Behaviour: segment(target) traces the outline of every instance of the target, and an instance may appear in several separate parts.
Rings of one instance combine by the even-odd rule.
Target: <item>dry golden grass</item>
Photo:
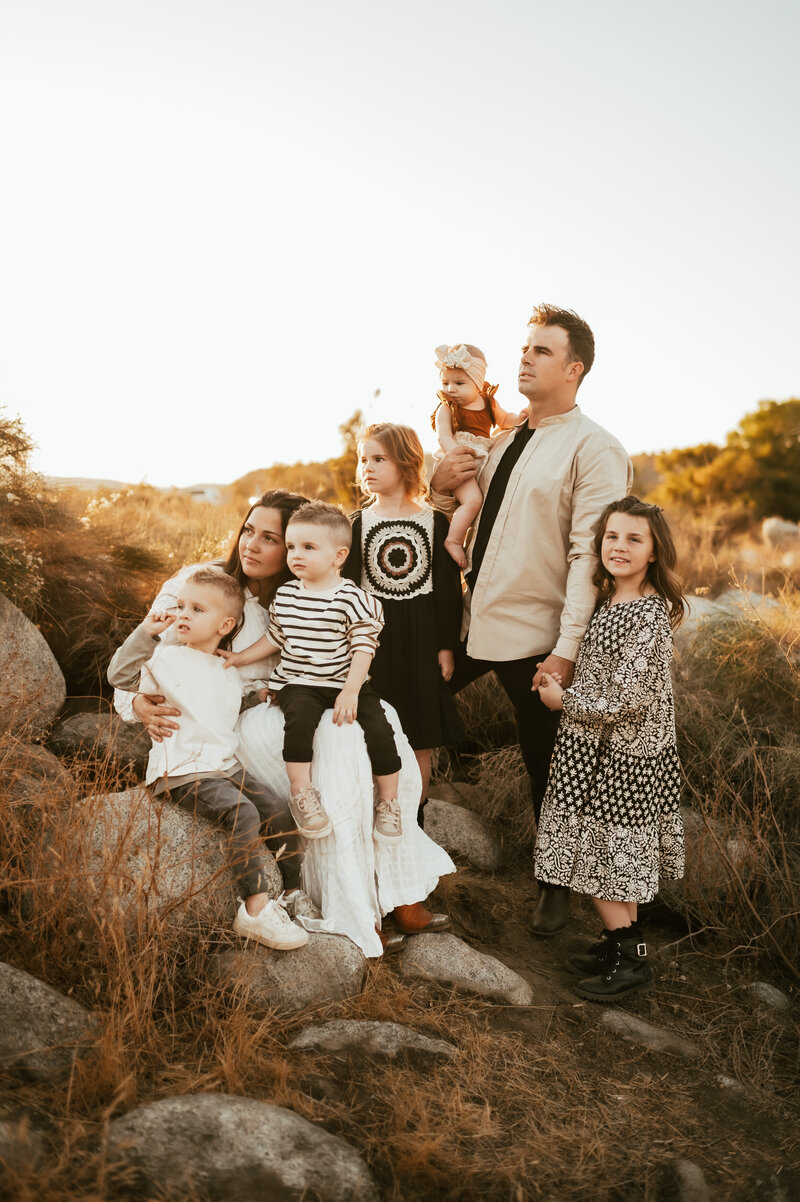
[[[72,790],[43,784],[34,805],[5,804],[0,811],[0,872],[5,883],[0,916],[1,956],[77,998],[102,1019],[94,1057],[80,1063],[69,1080],[52,1085],[4,1083],[6,1103],[46,1131],[52,1158],[36,1172],[12,1172],[5,1196],[27,1202],[100,1202],[112,1196],[119,1182],[102,1157],[102,1135],[110,1119],[159,1096],[205,1092],[240,1094],[286,1106],[352,1143],[366,1157],[386,1199],[396,1202],[564,1198],[600,1202],[659,1198],[669,1162],[682,1154],[701,1163],[718,1199],[744,1197],[737,1184],[754,1179],[765,1160],[789,1164],[797,1151],[791,1118],[796,1112],[797,1065],[792,1062],[790,1024],[779,1015],[764,1023],[746,1003],[736,958],[711,962],[688,940],[669,950],[661,965],[657,1001],[634,1003],[639,1012],[698,1041],[703,1056],[696,1071],[621,1043],[597,1026],[597,1008],[563,999],[549,987],[530,1009],[516,1010],[402,978],[392,961],[369,963],[366,987],[358,998],[292,1017],[251,1011],[243,998],[210,982],[208,959],[229,938],[226,931],[165,921],[151,903],[147,862],[131,893],[130,909],[100,903],[81,862],[98,792],[116,782],[79,776]],[[335,1057],[294,1053],[287,1044],[302,1027],[331,1016],[400,1021],[455,1044],[456,1061],[424,1072],[407,1065],[349,1064]],[[559,978],[523,934],[524,898],[533,886],[529,865],[521,859],[493,880],[465,870],[441,891],[459,929],[459,909],[489,909],[526,949],[518,968],[536,967],[540,980]],[[744,1118],[711,1084],[717,1070],[748,1080],[748,1113]],[[0,747],[0,792],[14,783],[3,769],[19,751],[8,739]],[[735,1156],[727,1132],[735,1112],[739,1142]],[[125,856],[110,849],[111,862],[119,864]]]

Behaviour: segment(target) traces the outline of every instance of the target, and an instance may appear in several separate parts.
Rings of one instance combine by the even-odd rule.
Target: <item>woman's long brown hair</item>
[[[653,540],[655,560],[648,565],[646,580],[666,603],[672,628],[676,628],[683,619],[686,609],[686,601],[682,589],[682,583],[675,569],[677,557],[674,541],[665,515],[659,506],[646,503],[633,495],[607,505],[595,528],[594,550],[597,556],[597,562],[592,581],[598,590],[598,605],[610,598],[614,590],[614,578],[603,565],[601,555],[602,541],[609,518],[615,513],[624,513],[634,517],[642,517],[647,520]]]

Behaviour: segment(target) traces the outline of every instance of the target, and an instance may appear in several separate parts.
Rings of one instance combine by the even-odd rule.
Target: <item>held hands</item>
[[[171,625],[175,622],[177,614],[164,611],[154,611],[146,616],[142,623],[143,628],[152,636],[157,636],[161,634]]]
[[[559,679],[556,678],[557,674],[551,675],[542,672],[542,682],[538,687],[539,696],[545,705],[551,710],[560,710],[564,707],[562,701],[564,690]]]
[[[359,694],[359,690],[344,687],[335,700],[333,712],[333,723],[340,726],[346,723],[350,724],[354,722],[357,714]]]
[[[454,655],[452,651],[446,650],[438,651],[438,661],[442,677],[445,681],[449,681],[453,675],[454,669]]]
[[[536,664],[537,669],[532,682],[532,691],[536,691],[542,682],[543,675],[546,674],[554,678],[565,690],[572,682],[575,665],[572,661],[551,653],[544,661]]]

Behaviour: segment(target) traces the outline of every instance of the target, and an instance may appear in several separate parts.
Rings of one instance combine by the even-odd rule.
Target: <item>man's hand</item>
[[[532,691],[538,690],[543,681],[544,674],[554,677],[560,684],[563,690],[568,688],[572,681],[575,667],[574,662],[559,656],[552,654],[536,665],[537,669],[532,682]]]
[[[149,635],[155,636],[159,635],[175,622],[177,615],[164,610],[151,612],[143,620],[142,625]]]
[[[333,723],[340,726],[345,723],[353,723],[357,715],[359,694],[357,690],[344,687],[335,700],[333,713]]]
[[[564,690],[559,682],[552,676],[546,673],[541,672],[542,680],[538,688],[539,695],[544,704],[551,710],[560,710],[563,708],[562,701]]]
[[[171,737],[174,731],[179,729],[179,723],[169,720],[173,717],[181,717],[181,711],[176,708],[164,704],[165,700],[163,695],[138,693],[134,699],[132,705],[134,712],[154,742],[161,742],[165,738]]]
[[[443,650],[438,652],[438,661],[442,677],[445,681],[449,681],[453,675],[455,665],[453,652],[448,650]]]
[[[447,452],[434,471],[430,484],[432,490],[442,493],[452,493],[465,482],[475,477],[477,465],[475,448],[464,446],[459,444],[453,449]]]

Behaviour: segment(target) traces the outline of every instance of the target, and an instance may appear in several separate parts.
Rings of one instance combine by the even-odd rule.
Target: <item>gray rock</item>
[[[98,1026],[96,1017],[74,1000],[65,996],[38,979],[8,964],[0,963],[0,1068],[22,1080],[45,1081],[58,1077],[71,1069],[76,1059],[91,1053]]]
[[[252,943],[224,951],[210,961],[209,972],[223,987],[232,988],[247,997],[248,1005],[276,1009],[286,1013],[292,1013],[338,1000],[356,996],[362,991],[366,974],[366,960],[360,949],[343,935],[311,933],[307,945],[292,951],[274,951]]]
[[[721,1088],[730,1090],[734,1092],[743,1092],[742,1086],[737,1079],[724,1074],[718,1074],[716,1077],[716,1083]]]
[[[410,939],[401,955],[400,968],[404,976],[433,981],[514,1005],[527,1006],[533,1002],[533,990],[525,980],[501,962],[470,947],[457,937],[450,934],[421,934]]]
[[[434,783],[428,790],[428,798],[445,801],[462,806],[477,812],[482,812],[484,801],[484,793],[479,787],[462,781],[447,781]]]
[[[41,1134],[30,1126],[26,1119],[17,1122],[2,1118],[0,1122],[0,1186],[5,1183],[9,1175],[8,1170],[21,1172],[38,1168],[45,1156],[45,1146]]]
[[[209,1202],[297,1202],[310,1196],[322,1202],[378,1202],[378,1191],[362,1159],[348,1143],[286,1109],[252,1099],[214,1094],[162,1098],[111,1122],[108,1137],[109,1161],[134,1171],[135,1183],[127,1191],[139,1198],[148,1190],[176,1198],[191,1190],[192,1195]]]
[[[28,803],[35,805],[45,799],[66,800],[75,784],[74,779],[52,752],[40,745],[20,743],[3,751],[4,797],[13,803]]]
[[[764,519],[761,529],[763,542],[770,548],[783,550],[794,547],[800,540],[800,526],[796,523],[775,517]]]
[[[19,609],[0,593],[0,731],[8,731],[20,737],[29,737],[44,734],[61,708],[66,698],[66,687],[64,677],[47,643],[39,631]]]
[[[710,1202],[710,1195],[702,1169],[695,1163],[687,1159],[680,1158],[672,1162],[671,1167],[675,1181],[677,1202]]]
[[[690,1060],[698,1057],[699,1051],[694,1044],[675,1033],[655,1026],[633,1015],[621,1010],[604,1010],[601,1015],[601,1021],[604,1026],[627,1041],[641,1044],[655,1051],[663,1051]]]
[[[452,855],[464,856],[475,868],[490,871],[497,869],[502,862],[502,841],[499,834],[488,821],[471,810],[450,801],[431,797],[425,809],[425,833]]]
[[[151,740],[141,725],[126,723],[118,715],[107,712],[85,712],[75,714],[60,721],[54,728],[49,737],[49,745],[60,755],[77,756],[101,760],[117,768],[132,767],[140,777],[144,775],[151,745]]]
[[[91,796],[83,803],[84,841],[81,858],[87,881],[79,886],[91,894],[93,911],[106,910],[110,915],[121,910],[135,919],[144,905],[167,915],[169,923],[179,926],[186,922],[198,922],[205,926],[231,926],[236,907],[232,878],[226,867],[224,832],[163,797],[153,797],[147,789],[135,788],[120,793]],[[280,872],[272,854],[265,847],[263,855],[267,893],[276,898],[284,888]]]
[[[757,1000],[763,1003],[771,1009],[782,1011],[788,1010],[791,1005],[790,998],[783,992],[767,982],[757,981],[751,983],[746,987],[748,992]]]
[[[306,1028],[290,1042],[289,1047],[294,1050],[320,1052],[345,1053],[351,1060],[367,1060],[380,1059],[392,1061],[403,1058],[424,1068],[433,1061],[451,1061],[457,1051],[452,1045],[440,1039],[429,1037],[399,1023],[363,1020],[339,1020]]]

